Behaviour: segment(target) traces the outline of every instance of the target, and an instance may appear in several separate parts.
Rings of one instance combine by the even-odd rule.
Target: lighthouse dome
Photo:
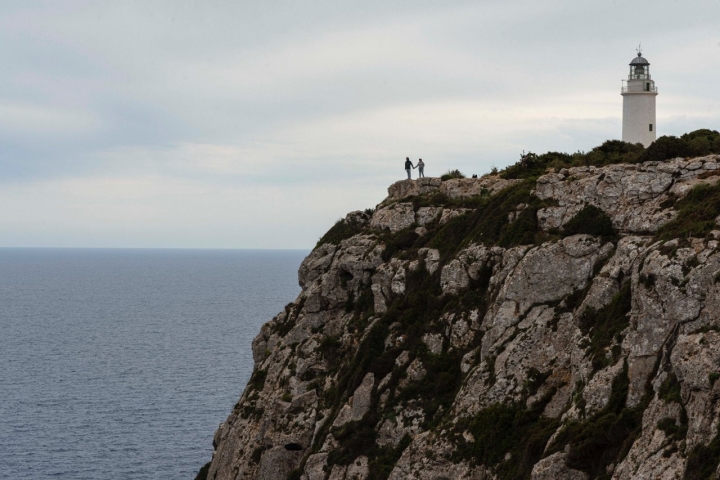
[[[631,61],[629,65],[634,66],[649,66],[650,64],[643,56],[642,58],[642,54],[639,52],[635,58]]]

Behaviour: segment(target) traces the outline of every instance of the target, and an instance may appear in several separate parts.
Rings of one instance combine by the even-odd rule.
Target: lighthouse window
[[[648,83],[646,83],[645,87],[645,91],[650,91],[650,84]]]
[[[649,131],[653,131],[653,124],[649,124]]]

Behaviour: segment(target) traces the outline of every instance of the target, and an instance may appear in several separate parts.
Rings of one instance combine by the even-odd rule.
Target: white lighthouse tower
[[[638,54],[630,63],[630,74],[621,89],[621,94],[623,98],[623,111],[622,140],[631,143],[640,143],[647,147],[656,140],[656,98],[658,92],[649,72],[649,62],[643,57],[639,47]]]

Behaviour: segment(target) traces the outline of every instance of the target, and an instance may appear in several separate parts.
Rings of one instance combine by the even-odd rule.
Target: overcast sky
[[[720,129],[720,0],[679,0],[387,1],[126,1],[6,1],[0,4],[0,246],[99,247],[310,248],[333,223],[349,211],[372,207],[383,199],[389,184],[404,177],[403,159],[423,157],[429,177],[457,168],[469,175],[514,163],[522,150],[538,152],[588,150],[608,139],[620,139],[622,102],[619,89],[640,41],[657,85],[658,135],[678,135],[699,128]]]

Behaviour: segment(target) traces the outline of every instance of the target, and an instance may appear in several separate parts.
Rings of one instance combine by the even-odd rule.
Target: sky
[[[404,158],[423,159],[427,176],[438,176],[450,169],[480,175],[516,162],[522,151],[586,151],[621,134],[621,82],[640,42],[657,87],[657,135],[679,135],[700,128],[720,129],[720,0],[634,0],[394,1],[390,0],[132,1],[6,0],[0,8],[0,247],[201,248],[312,248],[325,231],[349,211],[373,207],[384,199],[389,184],[404,177]]]

